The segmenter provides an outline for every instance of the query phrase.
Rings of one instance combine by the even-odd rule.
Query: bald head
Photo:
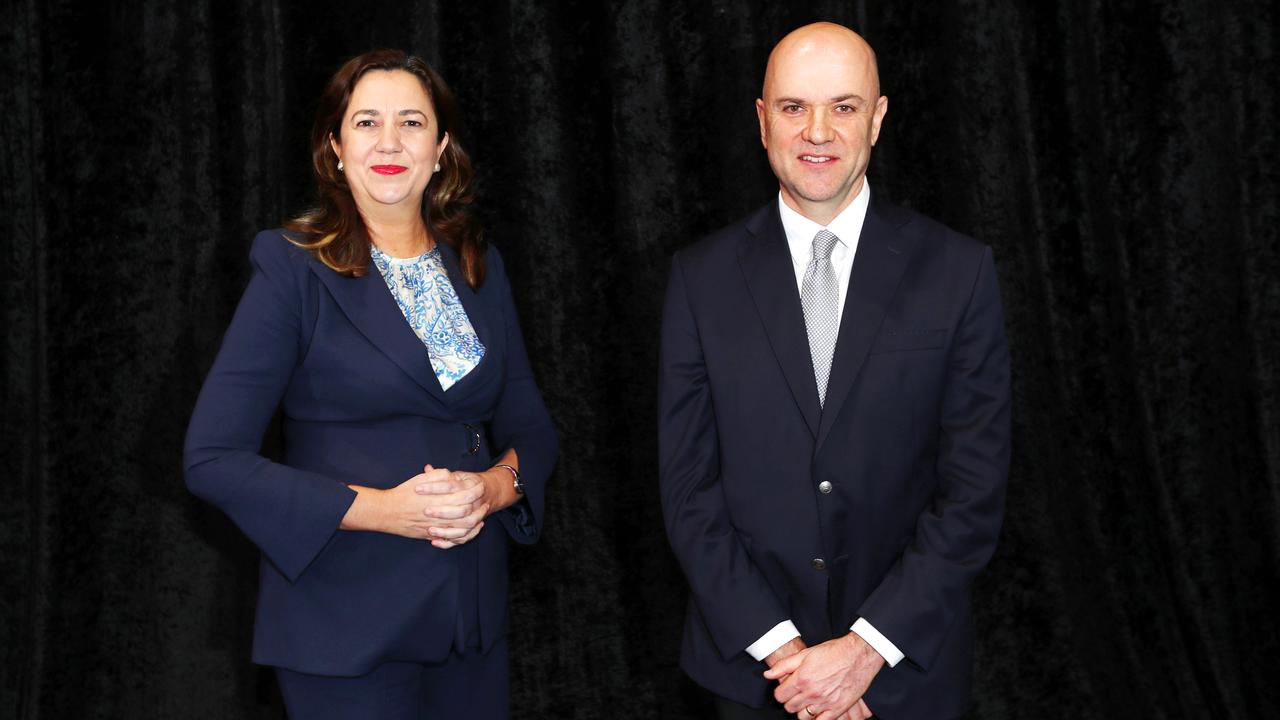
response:
[[[889,103],[880,93],[875,53],[859,35],[844,27],[830,23],[817,23],[797,29],[782,39],[770,54],[761,96],[756,103],[762,141],[779,182],[782,201],[802,215],[824,225],[844,210],[865,187],[864,176]]]
[[[879,96],[879,79],[875,53],[868,43],[853,30],[837,24],[826,22],[820,22],[801,27],[786,35],[775,47],[770,54],[765,74],[762,96],[769,99],[771,86],[776,85],[780,75],[794,73],[798,68],[811,70],[821,65],[834,65],[853,70],[865,85],[872,101]]]

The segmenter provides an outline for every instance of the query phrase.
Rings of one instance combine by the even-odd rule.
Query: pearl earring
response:
[[[344,165],[343,163],[340,159],[337,164],[337,170],[341,172],[342,171],[344,170]]]
[[[437,162],[434,166],[434,172],[440,172],[442,168],[441,167],[440,163]]]

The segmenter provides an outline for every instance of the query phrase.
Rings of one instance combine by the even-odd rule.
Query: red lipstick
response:
[[[375,165],[370,168],[376,173],[384,175],[394,175],[402,173],[406,171],[408,167],[397,165]]]

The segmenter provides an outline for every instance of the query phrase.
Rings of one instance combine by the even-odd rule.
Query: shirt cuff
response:
[[[801,635],[792,621],[788,619],[780,622],[756,641],[746,648],[746,652],[757,661],[762,661],[776,650],[786,643]]]
[[[891,668],[896,666],[905,656],[897,647],[878,631],[864,618],[860,618],[851,626],[850,630],[858,635],[880,654]]]

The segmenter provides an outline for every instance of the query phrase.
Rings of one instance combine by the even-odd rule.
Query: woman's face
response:
[[[437,143],[438,128],[433,106],[418,78],[402,70],[375,70],[367,73],[357,82],[349,101],[339,137],[330,138],[334,150],[344,167],[343,172],[361,213],[376,215],[393,207],[411,208],[417,213],[434,168],[448,143],[447,134]]]

